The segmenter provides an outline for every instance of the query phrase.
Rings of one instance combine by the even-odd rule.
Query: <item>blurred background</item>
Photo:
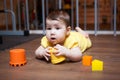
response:
[[[75,26],[80,26],[83,30],[88,31],[88,33],[96,35],[99,34],[114,34],[112,35],[120,34],[120,0],[0,0],[0,35],[16,35],[33,34],[45,34],[45,18],[48,14],[50,12],[55,9],[62,9],[66,10],[69,14],[71,18],[71,26],[74,31],[74,29]]]

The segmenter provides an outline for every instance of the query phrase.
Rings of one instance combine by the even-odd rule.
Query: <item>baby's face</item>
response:
[[[67,29],[65,24],[64,23],[64,22],[56,20],[51,20],[47,19],[46,22],[46,36],[49,42],[53,45],[59,44],[63,44],[69,31]]]

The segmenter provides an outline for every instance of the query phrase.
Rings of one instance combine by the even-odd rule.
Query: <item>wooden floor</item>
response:
[[[10,49],[19,48],[23,48],[26,50],[27,64],[23,66],[17,67],[13,67],[9,65],[9,49],[2,51],[0,51],[0,80],[120,80],[120,42],[120,36],[115,37],[112,35],[110,36],[109,34],[108,36],[104,35],[99,35],[97,36],[91,36],[91,39],[93,43],[93,47],[86,51],[85,54],[87,54],[92,55],[94,59],[98,59],[103,61],[104,63],[104,70],[100,72],[92,72],[91,70],[91,66],[89,67],[83,66],[81,62],[66,62],[61,64],[55,65],[46,62],[41,60],[36,59],[34,53],[35,49],[39,46],[40,40],[40,38],[30,41],[14,47]]]

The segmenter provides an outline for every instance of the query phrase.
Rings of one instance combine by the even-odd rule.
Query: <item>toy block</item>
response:
[[[84,55],[86,56],[83,56],[82,60],[82,64],[85,66],[90,66],[92,63],[92,56]]]
[[[95,59],[95,60],[92,61],[92,71],[103,71],[103,61]]]
[[[49,53],[50,51],[51,59],[52,64],[55,64],[63,62],[65,59],[65,57],[63,56],[55,56],[54,51],[57,49],[51,48],[50,47]]]

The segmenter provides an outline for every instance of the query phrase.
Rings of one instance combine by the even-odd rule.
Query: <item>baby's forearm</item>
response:
[[[67,55],[66,57],[71,61],[80,61],[82,56],[82,54],[80,55],[76,55],[75,57],[75,55],[71,53],[72,54]],[[74,55],[74,56],[73,57],[73,55]]]
[[[42,56],[37,52],[39,51],[35,51],[35,55],[37,59],[38,57],[40,59],[44,57]]]
[[[57,49],[57,53],[56,56],[58,56],[62,55],[66,57],[68,59],[72,61],[80,61],[81,59],[82,53],[79,47],[75,47],[70,49],[65,47],[58,44],[59,45],[54,46],[56,47],[53,47]]]
[[[71,51],[67,51],[70,53],[66,53],[66,56],[69,60],[74,61],[80,61],[82,56],[82,55],[81,51],[76,48],[73,49],[69,50]]]
[[[35,52],[35,56],[38,58],[43,58],[42,54],[41,56],[42,52],[41,54],[42,51],[40,50],[43,50],[42,46],[41,46],[37,48]]]

